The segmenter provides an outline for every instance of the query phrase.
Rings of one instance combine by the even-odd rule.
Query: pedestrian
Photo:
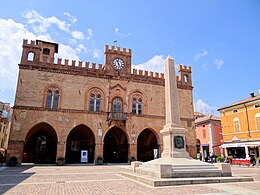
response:
[[[250,159],[250,165],[254,166],[256,164],[256,160],[253,154],[252,156],[251,154]]]

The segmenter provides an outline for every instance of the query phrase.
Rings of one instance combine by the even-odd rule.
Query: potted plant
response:
[[[9,160],[7,164],[8,166],[13,167],[17,165],[17,157],[13,156],[12,156]]]
[[[227,156],[227,158],[230,164],[232,164],[232,162],[233,156]]]
[[[224,162],[224,157],[220,156],[219,155],[216,159],[217,162]]]
[[[98,156],[96,160],[96,164],[98,165],[102,165],[103,163],[104,158],[102,156]]]
[[[259,167],[260,163],[260,157],[258,157],[256,161],[256,162]]]
[[[65,165],[65,158],[64,157],[61,157],[57,158],[56,164],[60,166],[63,165]]]

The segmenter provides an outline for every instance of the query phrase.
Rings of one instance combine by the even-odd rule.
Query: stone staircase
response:
[[[161,162],[161,160],[156,161],[152,161],[140,164],[135,168],[134,172],[151,176],[162,178],[184,178],[205,177],[221,177],[223,176],[222,171],[210,163],[207,163],[195,160],[186,159],[182,159],[181,162],[174,160],[163,162]]]

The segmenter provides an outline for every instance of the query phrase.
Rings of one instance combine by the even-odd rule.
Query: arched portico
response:
[[[25,145],[24,145],[22,162],[31,163],[43,164],[48,163],[55,163],[56,161],[57,145],[57,135],[53,127],[50,125],[46,123],[41,123],[36,125],[32,128],[30,130],[26,136],[25,141]]]
[[[159,150],[158,143],[156,135],[153,130],[146,128],[148,129],[144,129],[138,136],[137,143],[137,160],[145,162],[146,161],[152,160],[155,158],[154,153],[154,149],[157,149],[157,159],[159,156]]]
[[[128,162],[128,140],[126,134],[123,130],[118,127],[114,126],[107,132],[104,138],[104,144],[103,148],[104,158],[104,162],[109,163],[124,163]]]
[[[68,163],[80,163],[81,161],[81,151],[83,150],[87,150],[88,156],[88,162],[90,163],[94,162],[95,139],[94,135],[91,129],[84,125],[78,125],[71,130],[67,138],[66,145],[66,149],[65,162]]]

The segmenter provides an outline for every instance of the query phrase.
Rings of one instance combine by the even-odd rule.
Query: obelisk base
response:
[[[185,136],[186,129],[184,128],[172,125],[165,125],[163,130],[160,131],[161,134],[163,138],[163,147],[162,158],[190,158],[188,152],[186,151]]]

